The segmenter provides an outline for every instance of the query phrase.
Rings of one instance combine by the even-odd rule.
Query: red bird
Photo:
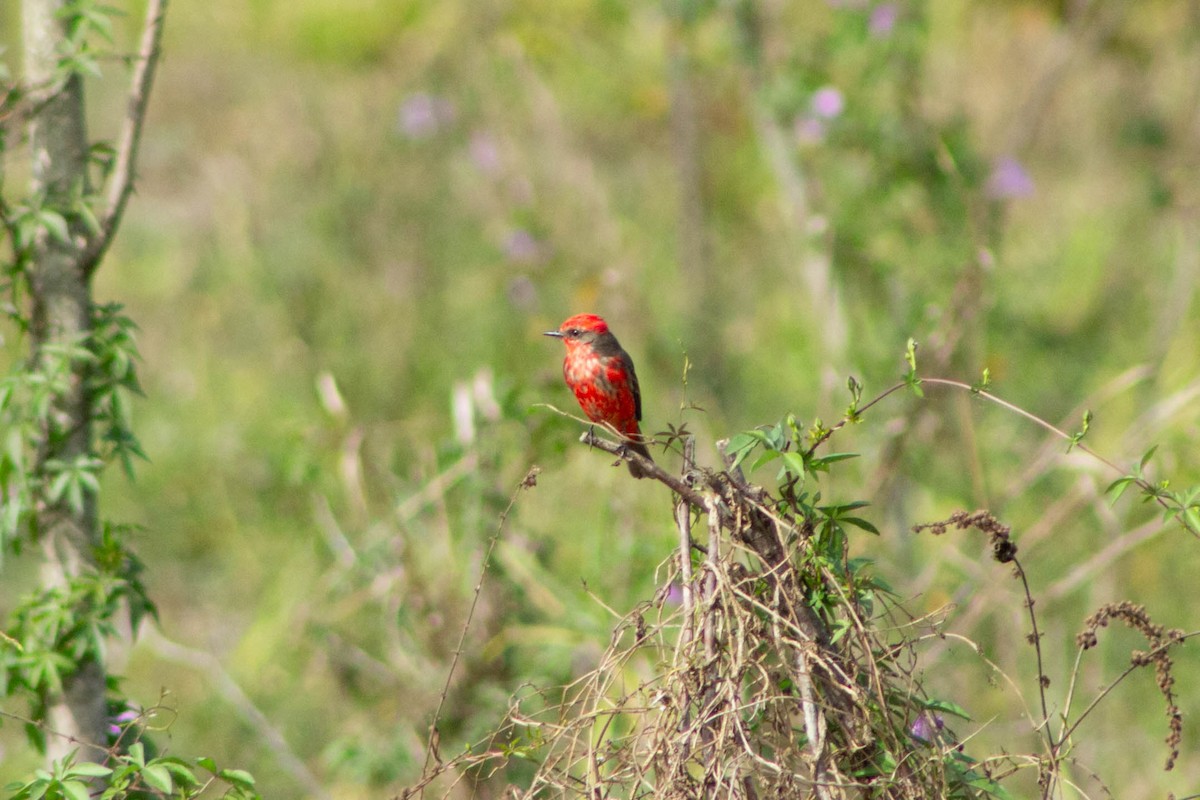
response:
[[[606,423],[627,439],[625,446],[649,460],[653,460],[645,444],[638,424],[642,416],[640,391],[632,359],[623,349],[603,318],[593,314],[578,314],[567,319],[557,331],[547,332],[543,335],[562,339],[567,350],[563,365],[564,377],[586,416],[595,423]],[[646,475],[634,462],[628,461],[630,472],[637,479]]]

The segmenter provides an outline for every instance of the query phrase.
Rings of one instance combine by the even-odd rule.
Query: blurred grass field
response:
[[[135,423],[149,457],[132,483],[111,474],[102,500],[106,517],[135,525],[162,631],[114,653],[132,697],[177,709],[162,746],[250,768],[266,796],[380,797],[397,791],[420,771],[425,734],[497,516],[531,464],[543,467],[537,488],[520,496],[501,539],[446,713],[443,749],[484,736],[522,684],[559,685],[592,665],[614,621],[594,596],[621,613],[655,593],[654,571],[673,547],[669,497],[574,443],[580,429],[537,403],[574,410],[559,373],[560,349],[539,335],[576,311],[603,313],[637,362],[650,432],[686,422],[712,464],[715,439],[794,413],[803,422],[839,419],[851,374],[874,396],[900,379],[906,338],[918,339],[921,373],[974,382],[987,367],[996,393],[1071,432],[1090,408],[1089,445],[1123,465],[1159,444],[1152,472],[1180,488],[1200,482],[1200,319],[1195,304],[1200,265],[1200,5],[1179,0],[1137,2],[635,2],[629,0],[174,3],[131,208],[97,281],[97,299],[120,301],[140,326],[143,386]],[[1102,491],[1116,476],[1018,417],[964,396],[930,388],[924,401],[898,393],[834,440],[834,449],[863,453],[821,486],[831,499],[867,499],[881,535],[856,542],[914,613],[947,613],[946,630],[970,637],[1029,693],[1034,680],[1019,589],[976,540],[913,536],[912,524],[983,506],[1011,525],[1034,583],[1051,677],[1067,676],[1083,618],[1100,603],[1130,598],[1166,625],[1195,630],[1197,542],[1130,496],[1110,506]],[[1135,675],[1079,733],[1079,782],[1095,770],[1122,799],[1183,795],[1200,785],[1195,729],[1200,663],[1186,648],[1177,655],[1185,753],[1172,773],[1161,772],[1167,723],[1149,675]],[[924,680],[975,714],[968,752],[1029,751],[1038,745],[1011,689],[953,640],[931,647]],[[1093,691],[1120,673],[1136,638],[1115,630],[1084,662],[1078,691]],[[122,110],[116,65],[88,97],[95,136],[110,136]],[[13,725],[1,729],[0,779],[32,765]],[[454,424],[455,390],[471,401],[473,432]],[[0,11],[14,71],[16,3]],[[28,560],[6,564],[4,595],[15,585]],[[138,10],[117,24],[133,36]]]

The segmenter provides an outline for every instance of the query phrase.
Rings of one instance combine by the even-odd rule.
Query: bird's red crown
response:
[[[605,320],[598,315],[587,313],[572,316],[562,323],[559,329],[560,332],[565,332],[573,328],[594,332],[598,334],[604,334],[609,332],[608,326]]]

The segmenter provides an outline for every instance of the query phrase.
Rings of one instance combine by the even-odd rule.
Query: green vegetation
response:
[[[1155,650],[1155,624],[1194,632],[1195,538],[1200,376],[1197,18],[1188,3],[1159,0],[1128,3],[681,0],[252,2],[175,4],[170,10],[132,201],[95,284],[101,458],[126,469],[63,461],[44,490],[70,505],[100,483],[99,513],[120,545],[127,582],[158,610],[131,635],[150,605],[112,614],[77,646],[102,650],[122,694],[147,714],[128,718],[149,744],[108,767],[186,786],[225,772],[223,786],[269,796],[390,797],[421,778],[429,726],[470,608],[474,614],[440,714],[440,755],[448,760],[495,733],[515,696],[553,710],[557,688],[615,665],[632,684],[656,663],[630,643],[634,612],[658,601],[650,642],[667,649],[675,621],[663,604],[679,543],[668,491],[576,443],[581,427],[543,405],[576,411],[559,373],[560,349],[539,336],[576,311],[603,313],[637,362],[648,432],[688,427],[704,467],[722,464],[714,441],[726,438],[749,478],[822,533],[818,554],[857,594],[858,607],[920,619],[913,665],[929,715],[966,744],[943,764],[968,791],[1001,793],[976,766],[999,753],[1033,754],[1070,729],[1059,796],[1184,797],[1200,783],[1193,726],[1200,664],[1187,647],[1170,649],[1185,737],[1171,772],[1167,706],[1148,669],[1132,673],[1073,730],[1082,708],[1128,668],[1132,649]],[[112,45],[98,37],[88,107],[93,138],[114,138],[124,112],[125,55],[136,50],[141,7],[110,17]],[[36,623],[37,546],[3,555],[0,608],[10,637]],[[37,709],[0,702],[0,784],[29,781],[41,762],[18,720]],[[965,529],[1010,529],[1029,594],[977,535],[915,536],[912,528],[981,508]],[[520,783],[538,774],[545,738],[506,728],[504,779]],[[1,80],[20,79],[19,7],[0,5]],[[22,225],[54,231],[59,221],[34,204],[5,206],[12,232],[0,260],[14,258]],[[22,197],[29,155],[10,137],[0,175],[8,204]],[[27,344],[18,324],[4,328],[5,375],[20,375]],[[27,487],[5,483],[4,537],[16,530]],[[1036,774],[1025,764],[1002,785],[1014,797],[1037,796]],[[83,785],[97,768],[75,763],[36,780]],[[47,387],[10,380],[0,390],[30,407]],[[994,396],[1055,425],[1066,438],[989,399]],[[20,321],[24,298],[4,296],[9,318]],[[677,443],[657,461],[678,473]],[[473,599],[492,536],[491,568]],[[515,491],[535,463],[537,487]],[[1031,647],[1030,596],[1041,638]]]

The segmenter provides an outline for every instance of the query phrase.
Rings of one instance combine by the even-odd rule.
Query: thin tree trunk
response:
[[[42,370],[63,351],[85,345],[91,329],[91,294],[81,255],[89,240],[79,217],[70,212],[78,197],[88,194],[88,149],[82,79],[75,73],[62,82],[59,64],[68,33],[63,0],[22,0],[25,79],[38,105],[28,128],[32,171],[31,197],[39,198],[43,207],[60,212],[69,222],[69,238],[65,243],[42,231],[28,267],[31,297],[31,366]],[[80,664],[64,682],[63,694],[47,698],[48,722],[54,734],[48,736],[48,757],[55,759],[78,747],[80,759],[93,759],[103,754],[87,744],[104,746],[106,733],[105,666],[93,660]],[[36,511],[36,526],[45,554],[43,578],[48,586],[64,586],[72,577],[95,567],[94,550],[98,537],[95,497],[88,491],[80,508],[72,509],[65,498],[52,503],[43,499]],[[91,452],[91,405],[87,389],[89,361],[82,358],[71,358],[67,390],[57,397],[39,449],[37,468],[44,476],[47,461],[71,462]]]

